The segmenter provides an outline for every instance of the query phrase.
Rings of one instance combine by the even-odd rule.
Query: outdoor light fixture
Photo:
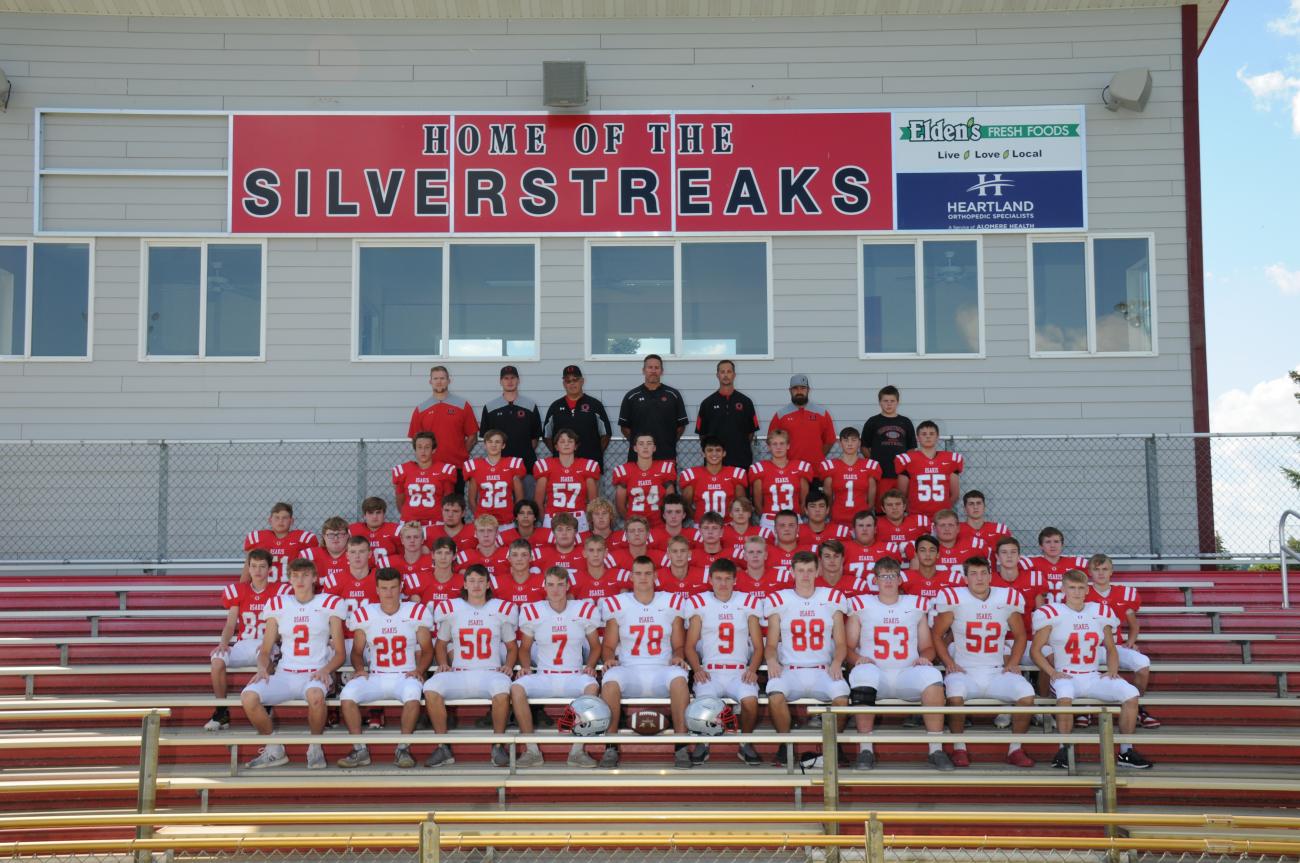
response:
[[[543,61],[543,104],[548,107],[563,108],[574,108],[586,105],[588,101],[586,66],[585,61]]]
[[[1112,112],[1116,111],[1121,107],[1137,112],[1143,111],[1149,98],[1152,84],[1150,71],[1144,67],[1116,72],[1102,92],[1102,100],[1105,107]]]
[[[12,90],[12,84],[2,70],[0,70],[0,112],[6,111]]]

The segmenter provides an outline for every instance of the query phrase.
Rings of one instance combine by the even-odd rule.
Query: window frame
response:
[[[158,237],[141,237],[140,242],[140,280],[138,343],[138,361],[144,363],[258,363],[266,361],[267,325],[268,254],[267,239],[263,237],[224,236],[199,238],[162,236]],[[206,356],[207,323],[208,249],[214,245],[260,245],[259,350],[256,356]],[[199,323],[199,353],[195,355],[149,355],[148,350],[149,266],[149,249],[156,247],[184,248],[198,245],[200,250]]]
[[[983,254],[983,234],[943,233],[899,236],[877,234],[856,236],[857,334],[857,357],[863,360],[915,359],[920,360],[981,360],[987,358],[985,292],[985,260]],[[925,352],[924,242],[953,242],[968,241],[975,243],[976,268],[978,351],[969,353],[929,353]],[[916,281],[914,294],[917,350],[913,352],[866,352],[865,347],[865,295],[864,248],[868,245],[913,245]]]
[[[0,246],[22,246],[26,248],[24,343],[24,354],[0,354],[0,363],[33,362],[73,363],[93,361],[95,321],[96,243],[93,237],[42,236],[38,237],[0,237]],[[51,245],[86,245],[88,249],[88,278],[86,351],[84,356],[35,356],[31,355],[34,300],[34,246]]]
[[[773,261],[771,235],[710,235],[706,236],[616,237],[587,237],[584,241],[583,282],[583,360],[589,362],[643,362],[645,354],[598,354],[592,352],[592,251],[593,247],[650,246],[671,247],[673,251],[673,351],[658,354],[666,360],[681,361],[702,361],[715,364],[722,359],[749,360],[774,360]],[[683,344],[683,313],[682,256],[682,243],[745,243],[762,244],[765,249],[765,258],[767,351],[761,354],[738,354],[725,356],[686,354],[681,352]]]
[[[536,363],[541,361],[541,250],[540,237],[487,238],[353,237],[351,257],[350,361],[360,363],[401,363],[443,361],[474,363]],[[458,356],[449,354],[451,317],[450,248],[455,245],[527,245],[533,248],[534,313],[533,318],[533,341],[537,349],[533,356]],[[442,248],[441,270],[443,290],[439,343],[440,353],[413,355],[364,355],[360,353],[360,250],[365,247],[411,248]]]
[[[1036,359],[1083,357],[1154,357],[1159,355],[1156,259],[1155,232],[1124,231],[1100,233],[1075,233],[1052,235],[1026,234],[1026,273],[1028,289],[1028,309],[1027,322],[1029,357]],[[1147,351],[1098,351],[1097,346],[1096,292],[1094,257],[1094,244],[1097,239],[1143,239],[1148,244],[1149,298],[1151,333],[1151,349]],[[1084,243],[1085,283],[1085,304],[1088,348],[1084,351],[1039,351],[1036,344],[1034,264],[1033,253],[1035,243]]]

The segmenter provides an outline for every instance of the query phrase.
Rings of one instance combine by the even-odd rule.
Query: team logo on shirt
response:
[[[525,417],[526,413],[524,410],[520,409],[516,411],[517,417],[521,419]]]

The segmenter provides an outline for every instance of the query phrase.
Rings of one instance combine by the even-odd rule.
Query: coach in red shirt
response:
[[[815,468],[826,457],[837,438],[832,418],[828,410],[809,400],[810,383],[807,374],[795,374],[790,379],[789,389],[791,401],[773,415],[768,430],[782,429],[789,433],[790,447],[788,457],[793,461],[806,461]]]
[[[478,423],[473,409],[469,402],[449,391],[450,376],[446,367],[439,365],[431,368],[429,380],[433,395],[413,410],[408,429],[408,437],[413,437],[423,430],[432,433],[436,439],[435,462],[453,465],[459,473],[477,437]]]

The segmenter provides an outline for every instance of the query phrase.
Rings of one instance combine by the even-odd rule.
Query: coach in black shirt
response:
[[[503,455],[522,458],[530,477],[537,458],[536,449],[538,441],[542,436],[542,422],[538,406],[535,401],[519,393],[519,373],[514,365],[506,365],[500,371],[502,395],[487,402],[482,408],[479,433],[482,438],[488,431],[497,430],[504,432],[507,437]]]
[[[580,367],[570,364],[563,369],[562,378],[566,395],[554,401],[549,407],[543,423],[543,432],[548,448],[555,454],[554,440],[557,432],[566,428],[578,433],[579,442],[575,455],[580,458],[592,459],[604,469],[603,457],[612,433],[611,426],[605,407],[601,401],[583,392],[584,380]]]
[[[663,360],[658,354],[648,354],[643,361],[643,384],[628,392],[623,398],[619,412],[618,423],[624,436],[628,441],[628,461],[635,461],[636,457],[631,443],[637,434],[650,433],[654,438],[656,446],[653,458],[657,460],[675,460],[677,439],[683,434],[688,423],[686,408],[680,392],[670,386],[661,383]]]
[[[697,416],[696,433],[701,439],[710,436],[719,437],[727,450],[722,464],[748,470],[753,464],[752,440],[759,426],[754,405],[751,399],[733,388],[736,375],[734,361],[722,360],[717,364],[716,373],[720,388],[701,402]]]

